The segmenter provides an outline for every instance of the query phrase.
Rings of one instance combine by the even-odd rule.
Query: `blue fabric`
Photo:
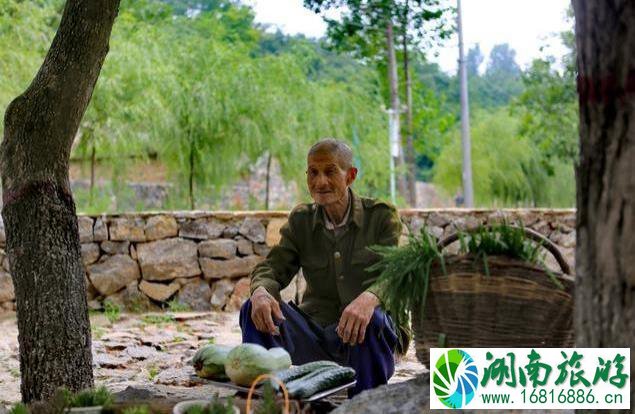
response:
[[[279,303],[286,320],[281,322],[274,321],[281,331],[279,336],[261,332],[257,330],[251,318],[251,303],[249,299],[242,307],[240,313],[240,323],[243,343],[256,343],[268,348],[281,347],[288,351],[294,365],[320,360],[331,360],[353,368],[356,372],[357,385],[349,391],[349,398],[365,390],[385,384],[394,372],[394,352],[397,341],[393,321],[377,306],[367,329],[363,343],[352,346],[343,343],[335,331],[337,324],[322,327],[313,321],[293,303]]]

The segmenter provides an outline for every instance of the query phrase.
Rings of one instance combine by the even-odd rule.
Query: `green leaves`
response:
[[[408,316],[411,310],[418,308],[423,312],[427,295],[429,277],[431,268],[436,262],[445,272],[443,257],[437,247],[436,240],[423,227],[418,235],[410,234],[408,238],[409,242],[403,246],[373,246],[369,249],[380,255],[381,259],[365,270],[372,272],[380,272],[373,285],[381,294],[383,305],[391,314],[397,326],[407,327],[409,323]]]

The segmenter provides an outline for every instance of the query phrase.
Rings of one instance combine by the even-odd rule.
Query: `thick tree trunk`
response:
[[[90,322],[88,318],[83,265],[81,259],[77,220],[69,182],[68,169],[71,146],[81,119],[89,102],[107,52],[111,29],[118,10],[119,0],[82,1],[68,0],[65,6],[59,28],[42,66],[28,89],[10,104],[5,114],[5,130],[0,161],[4,204],[2,212],[7,234],[7,249],[16,295],[19,336],[22,399],[26,402],[49,398],[57,387],[65,386],[74,391],[93,386]]]
[[[580,161],[577,171],[577,236],[576,269],[577,276],[575,328],[577,347],[632,347],[635,342],[635,175],[634,171],[635,159],[635,52],[635,3],[631,0],[608,0],[602,1],[574,0],[576,31],[580,125]],[[635,400],[635,394],[631,385],[631,405]],[[635,371],[635,366],[631,358],[631,373]]]
[[[406,141],[406,158],[408,193],[408,199],[411,207],[416,207],[416,169],[414,143],[413,130],[413,117],[412,86],[409,62],[407,30],[408,24],[407,18],[408,12],[408,1],[406,1],[406,8],[403,38],[403,65],[405,85],[405,93],[407,102],[406,123],[407,138]]]
[[[394,43],[393,23],[389,21],[386,28],[386,43],[388,59],[388,68],[391,109],[397,114],[396,118],[398,121],[401,108],[399,97],[398,86],[397,64]],[[399,150],[399,155],[394,158],[394,164],[396,168],[396,173],[399,193],[404,197],[406,197],[406,185],[403,172],[404,159],[400,133],[398,123],[397,125],[397,139]]]

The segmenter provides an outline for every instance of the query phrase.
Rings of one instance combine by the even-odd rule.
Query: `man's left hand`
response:
[[[345,308],[340,318],[336,332],[343,342],[352,345],[360,344],[364,341],[366,329],[373,315],[374,310],[380,303],[379,299],[372,293],[368,292],[363,292]]]

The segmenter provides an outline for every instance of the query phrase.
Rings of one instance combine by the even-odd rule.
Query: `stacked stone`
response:
[[[101,309],[107,300],[129,311],[154,311],[173,304],[196,311],[220,310],[237,311],[249,295],[249,273],[279,240],[279,230],[286,220],[286,212],[229,213],[175,212],[174,213],[117,215],[93,217],[79,215],[78,220],[83,262],[86,270],[86,280],[89,305],[92,309]],[[574,210],[478,210],[444,209],[440,210],[401,210],[401,216],[405,225],[401,243],[406,242],[408,230],[417,233],[423,226],[439,240],[459,230],[506,221],[510,223],[522,224],[544,235],[555,243],[573,268],[576,242]],[[15,296],[6,255],[0,248],[0,310],[15,310]],[[283,299],[293,299],[302,288],[301,278],[282,292]],[[554,260],[548,255],[546,264],[554,270],[559,270]],[[0,220],[0,247],[4,247],[4,229]],[[449,250],[455,252],[459,246],[456,242]]]
[[[425,226],[427,231],[434,236],[437,240],[441,240],[456,232],[477,227],[481,225],[492,225],[504,222],[525,227],[536,231],[555,243],[572,270],[575,269],[575,250],[576,242],[575,219],[575,210],[567,209],[523,209],[485,210],[449,209],[435,210],[400,210],[402,221],[406,224],[399,244],[406,243],[408,232],[419,233],[420,229]],[[551,270],[560,271],[558,264],[551,255],[547,254],[545,258],[545,263]],[[456,253],[460,247],[458,242],[449,246],[447,252]]]

